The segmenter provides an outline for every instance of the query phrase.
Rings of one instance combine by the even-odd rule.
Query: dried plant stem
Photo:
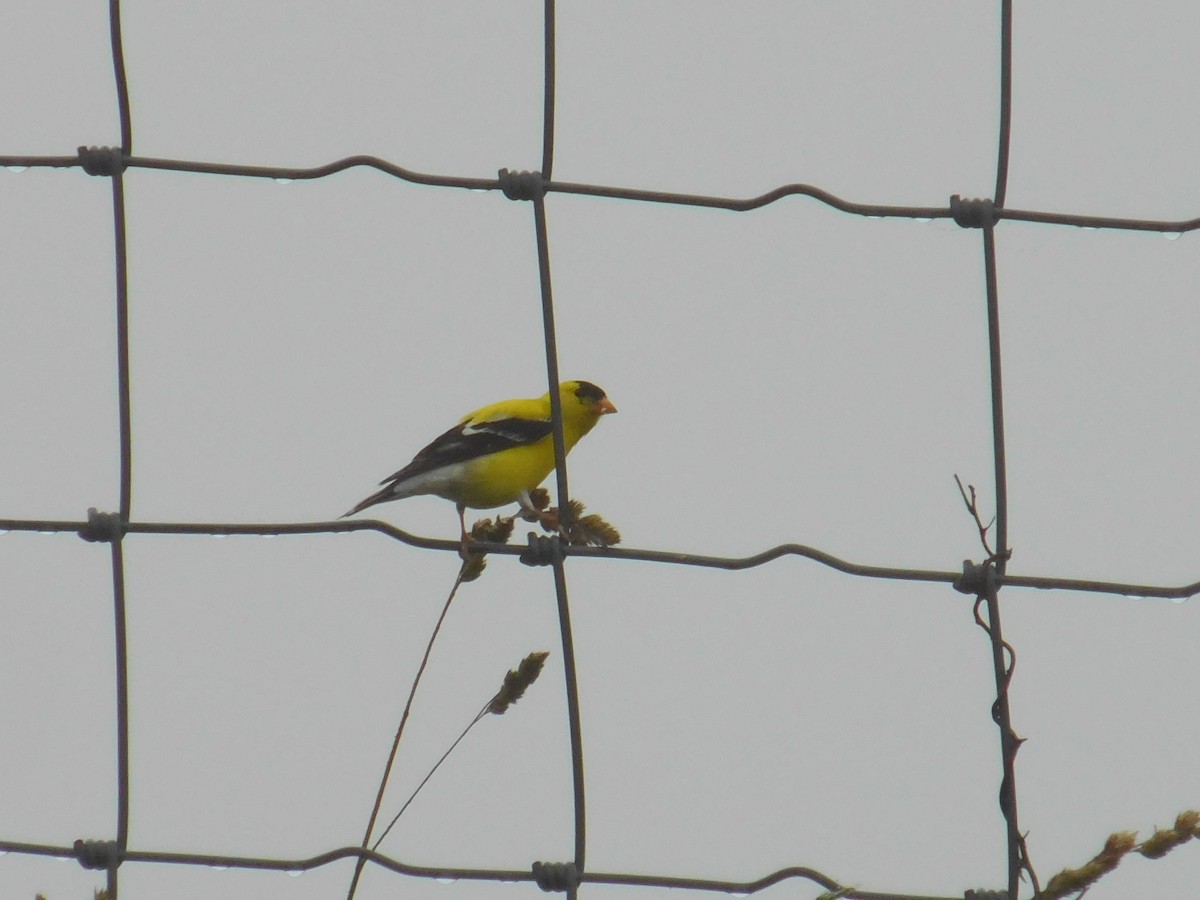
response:
[[[488,715],[502,715],[523,696],[527,688],[533,684],[541,673],[548,652],[534,652],[527,655],[515,670],[510,670],[504,678],[500,691],[488,701],[428,772],[372,846],[371,850],[377,850],[384,839],[424,786],[475,725]],[[464,572],[468,566],[464,562]]]
[[[377,849],[384,839],[413,801],[420,791],[475,725],[489,713],[486,705],[474,718],[442,755],[414,790],[371,847],[372,851]]]
[[[991,548],[988,532],[995,522],[995,518],[985,525],[982,520],[978,507],[978,499],[974,485],[967,485],[965,489],[960,477],[956,473],[954,477],[967,510],[972,515],[978,530],[982,546],[988,555],[987,562],[1007,561],[1011,554],[1011,549],[1003,548],[999,554]]]
[[[381,780],[375,801],[361,846],[365,849],[369,847],[372,832],[379,813],[390,774],[419,683],[428,663],[433,645],[445,620],[449,607],[462,583],[466,566],[465,562],[460,569],[431,634],[418,669],[411,686]],[[354,874],[348,891],[347,900],[352,900],[366,860],[360,856],[356,862]]]

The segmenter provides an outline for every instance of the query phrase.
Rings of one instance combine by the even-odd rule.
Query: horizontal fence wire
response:
[[[750,569],[794,555],[855,577],[945,584],[976,597],[976,619],[989,636],[996,687],[993,715],[1000,732],[1002,767],[1000,806],[1006,823],[1007,887],[1004,891],[967,891],[963,897],[1016,897],[1024,874],[1040,890],[1018,822],[1015,759],[1021,741],[1012,729],[1008,691],[1015,655],[1001,632],[999,592],[1002,587],[1079,591],[1142,598],[1182,599],[1200,593],[1200,582],[1171,586],[1008,574],[1007,503],[1000,329],[994,227],[1004,220],[1103,229],[1180,233],[1200,229],[1200,217],[1186,220],[1137,219],[1005,208],[1011,115],[1012,0],[1000,2],[1000,108],[995,192],[991,199],[971,200],[954,196],[941,207],[879,205],[846,200],[818,187],[799,183],[783,185],[754,197],[734,198],[553,181],[556,52],[554,0],[544,0],[543,162],[539,172],[499,171],[497,178],[474,178],[417,172],[375,156],[358,155],[312,167],[278,167],[143,157],[133,154],[132,121],[122,45],[119,0],[109,0],[110,32],[121,135],[121,147],[80,147],[73,156],[0,155],[0,167],[76,168],[112,179],[117,322],[117,382],[120,443],[120,499],[117,513],[90,512],[82,521],[0,519],[0,531],[66,533],[111,544],[116,668],[117,809],[114,841],[77,841],[70,847],[0,840],[0,851],[78,860],[85,867],[105,871],[110,900],[118,898],[118,869],[123,863],[162,864],[300,872],[355,858],[355,882],[364,863],[410,877],[532,883],[574,897],[582,884],[680,888],[742,895],[758,892],[789,879],[805,879],[840,897],[862,900],[947,900],[951,898],[854,890],[810,867],[787,867],[747,882],[587,871],[585,864],[586,826],[581,724],[565,563],[566,558],[619,560],[734,570]],[[195,523],[134,521],[131,508],[132,485],[127,254],[125,241],[124,172],[137,169],[285,180],[321,179],[356,167],[370,168],[414,185],[502,192],[511,199],[531,202],[537,249],[547,376],[551,398],[558,495],[565,516],[569,496],[559,383],[546,196],[554,193],[742,212],[754,211],[789,197],[807,197],[842,213],[875,218],[951,219],[962,227],[981,229],[989,345],[997,549],[980,563],[967,560],[960,571],[900,568],[851,562],[802,544],[785,543],[742,558],[659,550],[564,545],[557,537],[530,536],[526,546],[478,542],[478,551],[519,557],[526,564],[552,566],[563,652],[572,760],[575,850],[571,864],[536,864],[528,871],[415,866],[369,849],[370,829],[361,847],[345,847],[308,857],[288,859],[147,851],[128,847],[129,820],[128,693],[123,543],[128,535],[309,535],[372,531],[414,548],[460,552],[460,542],[418,536],[377,520],[294,523]]]
[[[758,196],[738,198],[547,180],[542,181],[545,192],[743,212],[754,211],[789,197],[807,197],[844,213],[871,218],[957,219],[954,202],[942,206],[917,206],[862,203],[848,200],[815,186],[799,183],[779,186]],[[289,181],[320,179],[357,167],[370,168],[412,184],[480,191],[505,191],[514,173],[504,170],[495,178],[448,176],[416,172],[375,156],[356,155],[314,167],[294,167],[230,164],[117,155],[121,168],[140,168],[198,174],[210,174]],[[1144,231],[1178,235],[1200,229],[1200,217],[1180,220],[1146,219],[995,207],[995,219],[1096,229]],[[0,166],[11,168],[85,168],[83,160],[108,149],[83,147],[73,156],[0,155]]]
[[[423,866],[407,864],[390,856],[360,847],[343,847],[308,857],[288,858],[265,858],[207,854],[129,850],[124,855],[125,861],[152,864],[190,865],[221,869],[243,869],[294,873],[310,871],[348,859],[360,858],[399,875],[445,881],[478,881],[539,883],[539,874],[528,870],[485,869]],[[738,881],[619,873],[585,872],[579,880],[586,884],[681,889],[736,895],[754,894],[789,880],[806,880],[851,900],[958,900],[944,895],[921,895],[868,891],[846,888],[830,877],[812,868],[795,866],[777,870],[752,881]],[[91,862],[108,852],[108,847],[84,844],[73,847],[0,841],[0,850],[32,855]]]
[[[559,551],[566,557],[646,562],[737,571],[756,568],[791,556],[807,559],[847,575],[886,580],[951,584],[970,593],[982,576],[980,565],[968,560],[960,571],[894,567],[857,563],[800,543],[785,543],[745,556],[722,556],[618,546],[604,547],[561,545]],[[456,540],[420,536],[381,520],[364,519],[282,523],[219,523],[129,522],[122,527],[127,535],[288,536],[374,532],[415,548],[459,553],[462,545]],[[997,579],[1000,586],[1107,594],[1134,598],[1183,600],[1200,594],[1200,581],[1172,586],[1044,576],[1006,574]],[[30,532],[43,534],[74,533],[96,541],[94,521],[0,519],[0,531]],[[538,545],[549,539],[530,533],[527,544],[506,544],[478,541],[472,545],[487,554],[526,557],[531,565],[543,564]]]

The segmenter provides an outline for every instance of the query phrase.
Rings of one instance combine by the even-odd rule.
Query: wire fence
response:
[[[854,577],[947,584],[976,598],[976,620],[989,637],[995,685],[992,715],[999,731],[1002,767],[999,804],[1006,824],[1007,884],[1004,889],[967,891],[965,898],[1018,898],[1022,878],[1029,876],[1035,895],[1042,890],[1026,849],[1018,813],[1016,757],[1021,742],[1013,730],[1008,699],[1015,654],[1001,631],[1001,587],[1080,591],[1133,597],[1186,598],[1200,593],[1200,581],[1179,585],[1153,585],[1010,574],[1007,570],[1009,521],[999,309],[994,228],[1002,220],[1174,234],[1200,229],[1200,218],[1176,221],[1117,218],[1006,208],[1012,69],[1012,2],[1001,2],[999,138],[994,195],[989,199],[951,198],[945,207],[888,206],[850,201],[808,184],[789,184],[747,199],[696,195],[553,181],[555,94],[555,3],[545,0],[543,149],[541,169],[535,172],[500,171],[494,180],[416,172],[375,156],[359,155],[311,168],[252,166],[144,157],[133,154],[132,121],[122,45],[119,0],[109,0],[110,28],[121,132],[121,147],[80,147],[74,156],[0,155],[0,167],[79,167],[91,175],[111,179],[115,257],[120,456],[120,499],[117,513],[89,510],[86,521],[0,519],[0,531],[73,532],[85,540],[110,544],[116,668],[117,798],[115,837],[111,840],[79,840],[69,847],[0,840],[0,851],[74,859],[86,868],[106,871],[109,900],[117,900],[120,867],[127,863],[185,865],[299,872],[354,858],[402,875],[419,878],[531,883],[575,897],[582,884],[681,888],[746,896],[792,878],[807,880],[836,896],[866,900],[947,900],[951,898],[852,889],[809,867],[793,866],[744,882],[668,876],[597,872],[586,868],[586,827],[583,747],[565,561],[573,556],[734,570],[755,568],[786,556],[802,557]],[[980,229],[988,323],[995,498],[994,551],[970,495],[963,494],[989,553],[981,562],[966,561],[959,572],[884,567],[841,559],[814,547],[790,543],[738,558],[653,550],[568,545],[556,537],[530,537],[526,547],[483,542],[478,549],[552,568],[564,658],[574,793],[574,856],[567,863],[535,863],[529,871],[413,866],[366,847],[343,847],[305,858],[271,858],[148,851],[129,847],[129,721],[123,540],[129,535],[295,535],[375,531],[414,548],[458,552],[460,542],[422,537],[377,520],[266,524],[142,522],[131,519],[130,355],[124,173],[131,168],[243,177],[298,180],[323,178],[354,167],[368,167],[410,183],[437,187],[501,192],[511,200],[531,203],[539,266],[547,381],[553,387],[559,380],[546,209],[546,195],[557,193],[749,212],[790,197],[806,197],[844,213],[859,216],[952,220],[965,229]],[[569,498],[559,396],[551,389],[558,498]]]

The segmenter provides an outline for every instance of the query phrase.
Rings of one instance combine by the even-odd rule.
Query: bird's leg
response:
[[[519,510],[518,515],[527,521],[539,521],[541,517],[540,511],[536,509],[531,498],[528,490],[522,490],[518,496],[517,501],[519,505]]]
[[[468,544],[470,539],[465,526],[465,504],[457,503],[456,507],[460,521],[460,556],[463,560],[467,560],[468,550]]]
[[[518,496],[519,514],[524,520],[539,523],[546,532],[555,532],[565,539],[570,537],[561,526],[558,509],[554,507],[543,509],[536,509],[527,489]]]

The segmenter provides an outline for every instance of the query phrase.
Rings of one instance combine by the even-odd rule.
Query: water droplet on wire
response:
[[[436,878],[437,883],[447,885],[451,885],[456,883],[458,879],[450,877],[443,878]]]
[[[1185,604],[1191,597],[1172,597],[1170,599],[1172,603],[1179,605]]]
[[[293,870],[287,870],[287,874],[292,877],[299,877],[303,875],[305,870],[301,869],[297,869]]]
[[[1182,232],[1162,232],[1163,237],[1168,240],[1173,241],[1177,240],[1182,236]]]
[[[16,173],[25,172],[28,168],[27,166],[13,165],[11,166],[6,166],[5,169],[10,172]]]
[[[291,184],[295,179],[279,177],[281,178],[274,178],[273,180],[276,184],[287,185],[285,184]]]

